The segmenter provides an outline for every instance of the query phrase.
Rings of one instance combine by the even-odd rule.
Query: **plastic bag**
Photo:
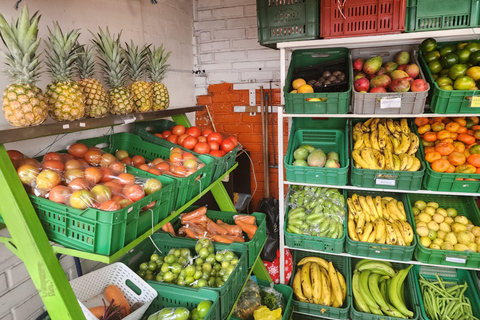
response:
[[[256,210],[258,212],[265,213],[266,217],[266,233],[267,239],[263,249],[260,256],[263,261],[271,262],[275,260],[277,251],[279,247],[279,211],[278,200],[272,197],[261,200]]]
[[[148,317],[147,320],[172,320],[185,319],[189,319],[190,315],[190,311],[186,308],[184,307],[179,307],[177,308],[164,308],[159,311],[156,312]]]
[[[249,279],[243,290],[242,294],[241,294],[233,312],[233,315],[241,319],[245,320],[249,320],[253,319],[253,314],[255,309],[259,307],[261,304],[260,287],[251,279]]]
[[[285,305],[282,294],[273,288],[273,283],[268,287],[260,287],[261,304],[266,306],[272,311],[279,308],[283,310]]]
[[[241,227],[244,233],[246,233],[249,239],[252,240],[257,230],[256,220],[255,216],[251,215],[236,215],[232,218],[234,218],[235,224]]]
[[[272,311],[270,310],[265,306],[261,306],[254,311],[254,320],[282,320],[282,313],[281,309],[277,309]]]

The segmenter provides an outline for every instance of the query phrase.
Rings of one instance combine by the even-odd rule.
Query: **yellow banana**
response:
[[[372,212],[374,217],[377,218],[379,217],[379,215],[376,209],[376,205],[375,204],[372,197],[369,195],[368,194],[365,198],[366,202],[370,209],[370,212]]]
[[[405,231],[405,240],[407,244],[410,244],[413,240],[413,230],[410,224],[406,221],[401,221],[402,224]]]
[[[394,121],[395,131],[396,132],[401,134],[402,132],[401,124],[397,121]]]
[[[388,196],[384,196],[386,197],[382,197],[382,200],[391,201],[393,200],[396,204],[396,202],[397,200],[395,198]]]
[[[311,263],[310,268],[310,275],[312,287],[312,294],[313,298],[312,299],[313,303],[318,304],[320,303],[321,295],[321,273],[320,269],[321,267],[316,263]]]
[[[407,221],[405,208],[403,203],[402,201],[398,201],[397,200],[396,205],[400,213],[399,218],[401,218],[402,221]]]
[[[389,130],[390,134],[394,135],[395,129],[394,123],[392,119],[387,119],[386,122],[387,129]]]
[[[384,151],[385,161],[385,170],[394,170],[394,162],[393,155],[390,149],[386,148],[382,151]]]
[[[381,196],[376,196],[375,201],[375,206],[377,213],[380,218],[383,218],[383,213],[381,200]]]
[[[361,157],[363,158],[369,167],[369,169],[379,169],[377,164],[373,155],[373,149],[368,147],[360,150]]]
[[[337,270],[337,274],[342,291],[342,301],[341,305],[343,305],[343,300],[344,302],[346,297],[347,291],[347,289],[345,279],[341,273]]]
[[[399,209],[397,205],[397,201],[393,200],[390,200],[387,205],[387,206],[389,210],[391,218],[392,216],[392,215],[397,217],[399,221],[400,220],[406,220],[406,216],[404,216],[402,212]]]
[[[361,234],[363,233],[363,229],[365,224],[366,219],[366,215],[363,211],[359,216],[359,217],[358,221],[356,225],[356,233],[360,235]]]
[[[382,207],[382,212],[384,219],[388,221],[390,218],[389,209],[388,211],[387,205],[388,201],[382,199],[381,201]]]
[[[405,246],[406,244],[401,231],[398,227],[396,223],[392,223],[392,226],[394,230],[397,237],[397,242],[396,244],[401,246]]]
[[[415,134],[411,132],[409,135],[410,137],[411,143],[409,148],[407,152],[408,154],[414,156],[417,151],[419,147],[419,137]]]
[[[357,122],[354,126],[354,130],[358,131],[362,131],[363,133],[363,123],[361,122]]]
[[[401,161],[399,157],[395,154],[393,154],[394,164],[394,170],[396,171],[400,171],[401,169]]]
[[[376,227],[374,227],[370,235],[366,241],[367,242],[371,243],[375,243],[376,233]]]
[[[347,198],[347,204],[349,211],[349,215],[351,214],[353,218],[353,219],[357,219],[359,214],[356,210],[354,203],[353,205],[353,200],[351,198]]]
[[[371,222],[367,222],[363,231],[363,233],[360,239],[360,241],[365,242],[367,242],[368,239],[373,230],[373,224]]]
[[[362,212],[362,208],[359,201],[359,197],[356,193],[352,195],[351,199],[357,213],[360,214]]]
[[[368,133],[364,133],[363,136],[363,140],[365,147],[371,148],[372,147],[370,139],[370,134]]]
[[[385,126],[381,123],[379,123],[378,126],[378,143],[380,150],[381,150],[385,149],[386,145],[386,138],[387,138],[386,134],[386,130]]]
[[[393,152],[394,148],[392,141],[390,138],[390,137],[387,133],[385,140],[385,149],[389,149],[391,151],[389,152]],[[388,134],[388,131],[387,132]]]
[[[380,121],[380,118],[374,118],[371,123],[370,126],[370,131],[372,132],[377,131],[377,126]]]
[[[342,289],[338,280],[337,272],[336,271],[332,263],[333,262],[329,262],[329,266],[328,273],[330,280],[333,295],[335,299],[338,303],[338,305],[342,305],[343,301],[342,295]]]
[[[411,143],[410,136],[407,134],[403,134],[402,132],[401,137],[401,141],[397,148],[395,148],[395,154],[399,155],[408,151]]]
[[[295,295],[299,301],[304,302],[309,302],[308,300],[303,293],[301,283],[301,270],[297,270],[296,274],[295,274],[292,287]]]
[[[405,153],[401,153],[403,154],[399,154],[399,157],[401,161],[401,169],[399,170],[404,171],[405,171],[408,165],[409,156]]]
[[[358,150],[364,147],[364,141],[363,132],[358,134],[357,138],[354,144],[354,150]],[[355,136],[354,137],[355,139]]]
[[[369,164],[363,159],[361,155],[360,150],[356,149],[352,151],[352,156],[356,164],[360,166],[363,169],[369,169]]]
[[[419,159],[415,157],[413,159],[413,164],[408,171],[418,171],[421,167],[421,163]]]
[[[355,221],[350,219],[349,219],[347,223],[348,232],[351,239],[355,241],[359,241],[357,234],[356,229]]]
[[[393,146],[393,148],[392,152],[396,153],[395,152],[395,150],[399,148],[398,147],[400,144],[400,142],[395,136],[391,135],[389,137],[391,142]]]
[[[405,153],[406,156],[407,154],[408,159],[407,165],[405,170],[408,171],[412,166],[414,162],[414,157],[409,155],[408,154],[409,153]]]
[[[397,237],[394,229],[391,223],[387,222],[386,223],[386,228],[387,236],[386,240],[387,244],[397,244]]]
[[[408,125],[408,120],[406,118],[402,118],[400,121],[400,123],[401,129],[403,134],[408,135],[409,135],[411,131],[410,130],[409,126]]]
[[[370,126],[371,122],[375,119],[373,118],[371,118],[369,119],[362,124],[363,131],[365,132],[369,132],[370,130]]]
[[[304,265],[309,262],[313,262],[324,268],[328,268],[328,263],[325,259],[318,257],[303,257],[297,264],[297,266],[301,266]]]
[[[371,213],[370,207],[367,202],[365,197],[363,196],[359,196],[360,203],[362,208],[362,211],[366,214],[370,215],[370,216],[374,217],[374,213],[372,211]]]
[[[322,288],[321,297],[321,304],[323,305],[327,305],[327,307],[330,303],[331,287],[331,286],[329,277],[327,271],[326,272],[327,269],[322,268],[321,271]]]
[[[310,301],[312,301],[313,296],[311,279],[310,276],[310,267],[312,263],[313,262],[307,262],[306,264],[302,266],[301,275],[301,283],[304,295]]]
[[[386,233],[385,226],[385,221],[382,219],[380,218],[375,220],[375,231],[376,229],[375,239],[377,243],[381,243],[383,238],[383,241],[385,241],[385,231]]]
[[[374,158],[379,169],[382,170],[385,168],[385,158],[383,154],[379,151],[375,149],[373,149]]]
[[[371,144],[373,149],[380,150],[379,144],[378,141],[378,132],[377,130],[370,132],[370,144]]]

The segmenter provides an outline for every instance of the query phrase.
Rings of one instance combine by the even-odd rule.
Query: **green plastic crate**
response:
[[[407,0],[405,32],[412,32],[468,28],[474,28],[480,25],[479,17],[480,11],[480,0],[466,0],[460,1],[438,0]]]
[[[418,298],[415,293],[417,289],[417,282],[414,275],[413,270],[410,270],[405,281],[405,301],[406,305],[409,310],[414,312],[414,317],[410,319],[416,320],[421,318],[420,314],[421,314]],[[350,312],[350,320],[400,320],[401,318],[386,316],[381,316],[357,311],[355,307],[355,303],[353,303]],[[403,269],[409,266],[407,264],[394,262],[392,265],[395,270]],[[357,262],[362,259],[352,258],[351,265],[352,266],[351,273],[353,275],[354,268]]]
[[[301,123],[295,125],[296,117],[291,130],[285,160],[286,180],[292,182],[322,184],[328,184],[340,186],[347,185],[349,164],[346,121],[343,122],[343,128],[337,129],[302,129]],[[303,144],[309,144],[317,148],[321,148],[326,154],[331,151],[338,152],[340,159],[341,168],[333,168],[301,166],[295,166],[291,164],[295,161],[293,156],[295,149]],[[322,120],[310,120],[320,128],[328,121]]]
[[[290,211],[290,207],[286,205],[286,210],[284,228],[285,245],[292,248],[304,249],[317,251],[321,252],[340,253],[344,253],[344,246],[347,230],[347,216],[345,217],[344,224],[344,232],[342,238],[338,239],[334,239],[326,237],[321,237],[305,235],[301,235],[293,233],[287,231],[288,212]],[[343,190],[343,194],[346,201],[346,190]],[[347,206],[345,200],[345,212],[348,212]]]
[[[293,52],[287,75],[284,89],[285,105],[285,112],[291,114],[346,114],[349,110],[352,82],[349,70],[350,58],[350,51],[346,48],[333,48],[329,49],[319,49],[297,50]],[[288,93],[293,89],[291,85],[294,79],[294,73],[295,69],[300,68],[304,69],[309,67],[314,68],[318,64],[322,64],[321,68],[332,72],[338,70],[344,72],[345,76],[345,84],[339,87],[335,85],[342,92],[292,93]],[[305,82],[320,77],[313,74],[307,75],[311,72],[307,71]],[[306,101],[307,98],[318,98],[327,99],[324,101]]]
[[[291,312],[292,299],[293,295],[293,289],[290,287],[286,285],[282,284],[274,284],[273,288],[277,291],[282,294],[283,300],[285,302],[285,306],[283,310],[282,316],[282,320],[288,320]],[[270,283],[267,281],[257,278],[256,281],[259,286],[266,287],[270,287]],[[239,320],[241,319],[235,316],[233,316],[228,319],[233,320]]]
[[[204,287],[203,288],[217,292],[219,296],[220,312],[220,319],[226,319],[239,295],[240,291],[248,276],[247,255],[247,251],[246,247],[238,243],[227,244],[213,243],[215,252],[228,249],[232,251],[239,259],[237,265],[223,286],[218,288]],[[141,243],[119,260],[124,263],[136,272],[142,262],[149,261],[152,254],[158,249],[165,255],[171,248],[188,248],[194,253],[195,242],[188,239],[176,237],[174,238],[164,233],[155,233]],[[168,286],[179,287],[176,284],[162,283],[162,285]],[[147,280],[148,283],[157,284],[159,282]]]
[[[418,53],[420,65],[425,75],[426,81],[430,84],[430,88],[428,98],[432,112],[442,114],[460,114],[464,113],[473,114],[480,113],[480,108],[471,106],[472,97],[480,96],[480,90],[444,90],[440,88],[436,82],[435,82],[421,51]],[[450,44],[455,44],[458,42],[445,42],[436,44],[438,49],[445,45]],[[477,40],[473,40],[469,42],[480,42]],[[455,4],[457,2],[451,2]]]
[[[85,144],[90,147],[95,146],[99,147],[106,152],[114,154],[118,150],[126,150],[129,154],[142,155],[147,161],[157,158],[167,159],[170,155],[170,149],[147,142],[143,141],[140,137],[130,133],[119,133],[111,135],[106,135],[102,137],[81,140],[77,141]],[[166,175],[176,181],[176,187],[178,192],[174,192],[177,196],[169,206],[164,208],[169,214],[173,210],[177,209],[196,196],[209,185],[212,179],[214,164],[213,158],[201,155],[197,158],[206,165],[189,176],[182,178]],[[145,171],[132,167],[132,171],[137,173]]]
[[[199,303],[205,300],[210,300],[212,303],[210,310],[203,319],[206,320],[215,320],[220,319],[220,309],[218,293],[214,291],[201,288],[202,289],[195,289],[187,287],[173,286],[168,286],[161,283],[154,283],[150,282],[149,284],[158,294],[149,307],[141,319],[145,320],[154,313],[164,308],[173,308],[184,307],[191,311],[198,306]]]
[[[161,176],[154,176],[164,184],[162,189],[126,207],[116,211],[104,211],[90,207],[84,210],[78,209],[29,194],[32,204],[36,211],[49,239],[67,247],[97,254],[110,255],[116,252],[145,232],[152,228],[152,223],[157,224],[159,220],[167,217],[166,212],[160,213],[163,196],[169,197],[175,185],[174,180]],[[141,178],[150,178],[153,176],[145,172],[133,172],[127,167],[127,171]],[[154,201],[158,202],[150,210],[141,212],[142,208]]]
[[[416,157],[421,161],[421,168],[417,171],[404,171],[382,170],[377,170],[356,168],[353,158],[351,158],[351,185],[358,187],[387,189],[404,190],[417,190],[421,189],[423,177],[425,172],[425,165],[421,157],[420,151],[416,151]],[[366,121],[366,119],[352,119],[350,127],[350,142],[351,150],[353,150],[353,126],[360,121]],[[413,127],[410,120],[410,127],[413,133],[414,131]]]
[[[386,259],[400,261],[411,261],[417,244],[417,239],[414,237],[410,246],[405,246],[371,243],[352,240],[348,234],[347,236],[345,249],[347,253],[358,256],[365,257],[369,257],[379,259]],[[365,196],[370,195],[373,197],[379,196],[386,197],[391,197],[403,202],[405,209],[408,223],[414,228],[414,222],[404,194],[396,193],[383,193],[367,191],[352,191],[348,190],[348,197],[351,197],[354,193]]]
[[[470,193],[480,193],[480,181],[464,180],[465,179],[480,179],[480,174],[451,173],[447,173],[437,172],[432,169],[430,163],[425,160],[425,151],[421,142],[419,150],[421,158],[426,167],[423,182],[424,189],[435,191],[446,191]],[[415,132],[418,136],[418,131],[416,126],[414,126]]]
[[[298,312],[315,316],[326,317],[326,318],[343,320],[348,318],[349,309],[350,309],[352,305],[351,268],[351,261],[349,257],[347,257],[336,255],[332,255],[316,252],[310,252],[295,250],[293,254],[293,265],[292,276],[290,280],[290,286],[292,286],[297,267],[297,263],[304,257],[321,257],[327,261],[331,261],[336,269],[341,272],[345,279],[347,287],[347,295],[343,305],[341,307],[337,308],[298,301],[294,299],[293,302],[293,306],[294,312]]]
[[[248,268],[252,268],[258,256],[264,245],[266,238],[266,218],[264,213],[255,212],[251,214],[256,217],[256,223],[258,228],[252,240],[249,240],[246,234],[244,234],[245,242],[243,243],[239,242],[239,244],[244,245],[247,249],[247,262]],[[206,216],[216,223],[216,219],[220,219],[224,222],[230,224],[234,224],[234,216],[239,214],[237,213],[227,212],[208,210]],[[180,218],[171,221],[176,233],[181,226]],[[198,207],[193,206],[188,208],[183,212],[188,212],[192,211]],[[196,243],[196,239],[185,238],[186,240],[190,240]]]
[[[300,313],[296,312],[293,312],[292,318],[290,319],[295,320],[308,320],[312,319],[317,320],[329,319],[331,318],[319,317],[318,317],[310,315]]]
[[[430,264],[474,268],[480,268],[480,253],[474,252],[462,252],[447,250],[440,250],[425,248],[420,242],[420,238],[415,230],[415,235],[418,243],[415,252],[415,259],[421,262]],[[475,202],[474,197],[468,197],[443,195],[411,194],[407,194],[407,204],[409,211],[413,207],[415,202],[419,200],[422,200],[426,202],[437,202],[441,208],[455,208],[460,215],[464,215],[471,220],[474,225],[480,226],[480,212]],[[412,226],[414,230],[417,228],[414,220]]]
[[[318,39],[320,32],[320,23],[319,18],[320,14],[319,7],[319,1],[315,0],[299,0],[294,3],[281,0],[256,0],[257,14],[258,40],[261,45],[275,47],[275,44],[279,42]]]
[[[475,278],[470,271],[461,269],[435,267],[431,266],[421,266],[415,265],[412,269],[413,274],[416,281],[416,295],[419,300],[419,304],[421,311],[421,318],[424,320],[431,320],[426,314],[423,299],[419,282],[420,274],[428,281],[437,281],[435,274],[437,274],[442,279],[446,281],[456,282],[459,284],[463,284],[466,282],[468,286],[464,294],[470,301],[473,315],[476,316],[480,315],[480,300],[479,296],[478,285]]]
[[[201,156],[201,154],[192,151],[154,135],[153,133],[160,133],[173,127],[176,123],[172,121],[162,119],[155,121],[150,121],[135,123],[133,133],[139,136],[143,140],[151,143],[169,148],[178,147],[187,152],[190,152],[197,157]],[[241,147],[238,144],[234,149],[222,157],[216,157],[208,154],[202,155],[205,157],[210,157],[215,160],[213,176],[211,181],[215,181],[228,171],[235,163],[237,154]]]

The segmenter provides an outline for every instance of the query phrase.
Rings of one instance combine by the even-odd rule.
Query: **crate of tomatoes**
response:
[[[232,136],[225,138],[220,133],[207,129],[202,131],[197,127],[187,127],[168,120],[163,119],[156,121],[151,121],[136,123],[135,124],[133,133],[137,135],[146,141],[162,146],[170,148],[179,146],[182,150],[190,152],[196,156],[203,155],[209,156],[215,160],[214,171],[212,179],[214,181],[221,177],[234,165],[237,154],[241,148],[236,137]]]

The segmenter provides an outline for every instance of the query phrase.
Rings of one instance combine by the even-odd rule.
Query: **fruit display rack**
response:
[[[479,28],[432,31],[416,33],[406,33],[391,35],[385,35],[317,40],[278,43],[277,47],[280,51],[280,77],[281,81],[280,88],[284,89],[288,65],[291,59],[291,52],[298,49],[306,49],[346,47],[350,49],[402,45],[418,45],[426,38],[432,37],[444,41],[454,41],[476,39]],[[442,195],[474,196],[477,194],[458,192],[441,192],[427,190],[423,188],[419,190],[395,190],[384,188],[362,188],[354,186],[349,182],[345,185],[339,185],[308,183],[303,183],[288,181],[284,174],[284,170],[280,169],[278,173],[279,199],[285,199],[285,186],[294,185],[335,188],[347,190],[386,192],[395,192],[408,194],[412,193]],[[277,123],[283,123],[286,118],[289,122],[289,128],[295,118],[316,118],[320,117],[331,118],[341,118],[345,119],[360,118],[368,119],[373,117],[382,118],[381,114],[304,114],[296,114],[286,113],[284,109],[284,95],[282,90],[281,95],[281,105],[277,110]],[[320,253],[336,256],[355,258],[360,257],[346,253],[324,252],[295,247],[289,247],[285,245],[284,230],[286,205],[284,201],[279,201],[280,223],[280,252],[284,253],[284,248],[301,251],[305,254],[310,252],[314,255]],[[278,167],[282,169],[285,165],[284,153],[284,126],[278,126],[277,140],[278,146]],[[406,114],[388,115],[388,118],[408,118],[444,116],[426,111],[420,114]],[[390,260],[382,258],[368,257],[368,259],[415,265],[428,265],[414,259],[407,261]],[[437,268],[448,268],[480,270],[459,265],[455,266],[435,265],[427,264]],[[280,255],[280,265],[284,264],[284,256]],[[280,279],[284,279],[284,270],[280,270]],[[478,116],[478,114],[461,114],[460,116]],[[308,317],[314,317],[309,312]],[[301,316],[305,313],[296,313]]]
[[[16,172],[5,149],[4,143],[46,136],[129,123],[139,120],[152,120],[167,117],[172,117],[174,121],[187,127],[192,126],[184,113],[202,110],[203,106],[190,107],[164,110],[142,114],[119,116],[110,116],[99,119],[85,119],[69,122],[46,124],[25,128],[0,128],[0,186],[0,196],[4,199],[0,204],[0,212],[11,237],[0,237],[0,241],[18,257],[22,260],[44,304],[52,319],[78,320],[85,319],[82,311],[56,255],[61,254],[109,264],[114,262],[162,227],[166,223],[172,220],[208,192],[212,193],[221,211],[236,212],[235,208],[221,180],[239,165],[237,163],[218,179],[212,183],[199,194],[157,224],[124,247],[111,255],[102,255],[69,248],[50,243],[26,192],[17,176]],[[261,279],[272,281],[260,258],[260,250],[253,266],[249,271]]]

